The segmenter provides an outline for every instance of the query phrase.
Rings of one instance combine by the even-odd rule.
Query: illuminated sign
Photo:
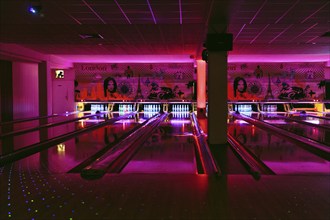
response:
[[[55,70],[55,78],[64,78],[64,70]]]
[[[63,143],[59,144],[57,144],[57,150],[58,154],[64,154],[65,152],[65,144]]]

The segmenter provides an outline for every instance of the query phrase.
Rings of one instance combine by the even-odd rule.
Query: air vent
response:
[[[330,32],[326,32],[322,35],[320,36],[322,37],[330,37]]]
[[[83,39],[103,39],[103,37],[99,34],[79,34],[79,36]]]

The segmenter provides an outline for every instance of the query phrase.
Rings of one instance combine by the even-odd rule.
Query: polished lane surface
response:
[[[141,147],[134,157],[130,161],[122,171],[122,173],[194,173],[198,173],[196,161],[196,145],[193,133],[193,129],[189,113],[185,113],[181,114],[172,112],[166,120],[162,122]]]
[[[312,125],[302,124],[298,122],[290,120],[289,118],[277,117],[276,118],[276,114],[270,114],[250,113],[240,113],[242,114],[249,117],[259,120],[276,127],[280,128],[298,135],[318,142],[322,144],[324,144],[330,146],[330,129],[323,128],[321,127],[317,127]],[[313,120],[317,120],[319,119],[315,119]]]
[[[7,137],[1,140],[0,141],[0,155],[5,155],[28,146],[29,146],[54,138],[73,132],[81,130],[97,124],[102,123],[109,119],[115,118],[120,116],[122,114],[116,113],[104,113],[99,115],[88,118],[67,123],[51,127],[43,128],[39,130],[33,131],[26,133],[18,135]]]
[[[315,174],[329,175],[330,171],[330,162],[315,155],[304,149],[297,144],[279,135],[258,127],[247,122],[231,116],[228,125],[228,131],[231,135],[251,152],[255,156],[261,160],[272,170],[277,174],[304,174],[317,175]]]
[[[85,180],[77,173],[61,173],[55,168],[50,173],[47,169],[53,162],[47,161],[49,157],[46,153],[32,161],[26,160],[24,164],[14,163],[0,169],[0,187],[1,191],[0,202],[0,219],[111,219],[115,220],[130,219],[186,219],[197,220],[206,219],[226,219],[230,220],[249,219],[329,219],[329,177],[322,175],[315,176],[305,175],[268,175],[256,180],[249,175],[224,175],[218,178],[192,174],[174,174],[170,175],[142,173],[126,173],[122,175],[106,175],[102,178],[97,180]],[[72,155],[74,160],[80,149],[80,146]],[[104,131],[95,136],[102,138]],[[65,157],[68,152],[64,151],[61,155]],[[54,154],[58,154],[57,149],[53,148]],[[63,172],[70,167],[62,168]],[[89,136],[87,141],[91,141]]]
[[[139,117],[131,117],[127,119],[123,119],[118,121],[113,124],[107,125],[82,134],[40,152],[39,152],[13,163],[12,166],[17,167],[21,167],[21,169],[26,169],[38,171],[44,171],[50,173],[65,173],[93,155],[108,145],[117,141],[125,134],[152,116],[150,115],[139,114]]]
[[[56,115],[50,117],[46,117],[34,118],[30,120],[21,120],[13,121],[13,123],[3,123],[0,127],[0,134],[3,135],[9,133],[17,132],[20,131],[46,125],[49,124],[61,123],[70,120],[78,119],[82,117],[86,117],[90,116],[95,115],[95,112],[87,111],[85,112],[71,113]]]

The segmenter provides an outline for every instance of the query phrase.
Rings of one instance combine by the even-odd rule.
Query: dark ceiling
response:
[[[233,50],[228,55],[269,54],[329,54],[330,44],[329,37],[323,37],[325,33],[330,31],[330,0],[199,0],[42,0],[38,1],[18,0],[0,0],[0,42],[18,44],[44,54],[67,55],[189,55],[199,59],[207,33],[220,33],[227,32],[233,34]],[[30,4],[42,6],[42,14],[37,16],[28,13],[27,9]],[[86,38],[88,34],[99,35],[99,38]]]

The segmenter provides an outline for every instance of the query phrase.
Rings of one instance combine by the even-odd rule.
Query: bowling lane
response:
[[[6,123],[0,126],[0,134],[3,135],[9,133],[16,132],[37,127],[49,124],[59,123],[67,121],[95,115],[95,112],[92,112],[89,111],[85,112],[72,113],[57,115],[52,117],[42,118],[25,121],[18,122],[11,124],[13,123]]]
[[[299,145],[288,140],[284,137],[248,123],[245,121],[237,119],[234,117],[230,117],[228,125],[228,132],[239,142],[277,174],[300,174],[315,175],[319,174],[324,175],[329,175],[330,171],[330,165],[329,161],[323,159],[307,151],[301,147]]]
[[[323,128],[305,124],[300,124],[299,122],[293,121],[292,121],[288,118],[281,117],[277,117],[276,114],[270,114],[250,113],[242,113],[242,115],[248,116],[252,118],[257,119],[264,122],[293,133],[303,137],[305,137],[326,145],[330,146],[330,130],[328,129]]]
[[[101,150],[106,146],[116,141],[133,129],[139,124],[146,120],[151,116],[140,114],[139,117],[133,117],[121,120],[114,123],[77,136],[40,152],[27,157],[8,165],[9,166],[19,167],[19,169],[39,172],[56,173],[63,173],[67,172],[96,153]]]
[[[292,115],[288,118],[292,118],[292,119],[306,122],[314,124],[321,125],[330,129],[330,119],[328,118],[315,117],[302,114],[298,115]]]
[[[323,118],[323,113],[316,113],[319,115],[314,115],[307,113],[268,113],[263,113],[261,114],[268,115],[268,117],[272,116],[277,117],[286,117],[289,119],[305,122],[318,125],[321,125],[330,129],[330,118],[324,117]],[[256,114],[255,112],[254,114]]]
[[[198,172],[197,168],[195,146],[196,143],[193,134],[193,129],[189,113],[172,113],[151,135],[129,162],[122,171],[122,173],[181,173],[179,174],[188,173],[193,174]]]
[[[107,119],[119,117],[119,113],[108,113],[106,114],[101,114],[98,116],[94,116],[90,118],[80,120],[63,124],[56,126],[45,128],[27,133],[19,135],[7,137],[0,140],[0,155],[5,155],[22,148],[48,140],[59,136],[67,134],[71,132],[78,131],[103,122]]]

